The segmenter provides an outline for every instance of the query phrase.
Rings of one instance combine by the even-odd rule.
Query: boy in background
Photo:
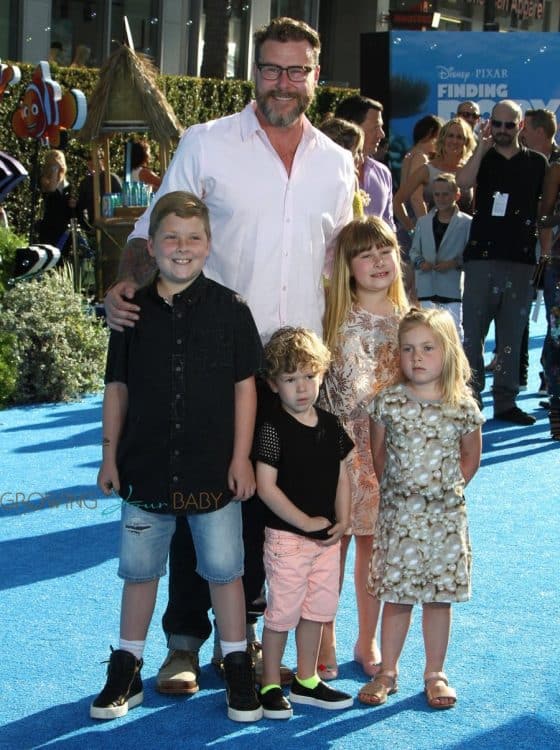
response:
[[[442,173],[435,178],[432,185],[435,206],[428,214],[418,219],[415,229],[410,258],[415,270],[416,295],[421,306],[425,308],[436,307],[446,309],[451,313],[462,341],[462,293],[463,281],[462,276],[463,252],[468,240],[472,217],[459,210],[457,203],[461,195],[454,176],[450,173]]]

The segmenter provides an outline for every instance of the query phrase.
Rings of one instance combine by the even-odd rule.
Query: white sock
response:
[[[235,652],[245,652],[247,648],[247,639],[237,642],[228,642],[221,639],[220,643],[223,659],[229,654]]]
[[[120,638],[119,641],[119,649],[131,653],[139,660],[142,658],[146,641],[128,640]]]

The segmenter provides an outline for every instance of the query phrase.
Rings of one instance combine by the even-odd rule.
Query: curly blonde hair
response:
[[[331,356],[329,351],[318,336],[313,331],[300,327],[291,327],[287,326],[279,329],[274,333],[264,348],[265,374],[267,378],[273,379],[284,373],[292,373],[300,369],[310,369],[315,374],[322,374],[326,372],[330,364]]]

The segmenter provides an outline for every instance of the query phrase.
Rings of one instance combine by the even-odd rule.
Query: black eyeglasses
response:
[[[480,119],[480,114],[476,113],[477,112],[466,111],[463,111],[456,113],[460,116],[464,118],[473,119],[477,120]]]
[[[310,72],[314,70],[315,66],[290,66],[284,67],[274,64],[258,63],[255,65],[265,80],[275,81],[279,79],[284,71],[286,72],[289,80],[293,82],[304,82],[307,78]]]
[[[492,118],[491,123],[492,127],[500,128],[503,127],[508,130],[512,130],[516,127],[518,123],[513,121],[503,121]]]

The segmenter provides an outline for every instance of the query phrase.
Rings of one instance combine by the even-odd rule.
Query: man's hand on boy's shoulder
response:
[[[134,281],[119,281],[111,287],[107,292],[104,299],[104,304],[107,323],[110,328],[117,331],[123,331],[125,327],[133,327],[139,318],[138,313],[140,309],[137,305],[127,301],[127,299],[132,299],[138,288]]]
[[[124,327],[133,327],[139,318],[139,312],[140,308],[126,300],[131,300],[138,289],[153,278],[156,268],[154,258],[148,253],[148,243],[146,239],[137,237],[128,241],[123,249],[120,264],[119,273],[121,280],[110,287],[105,296],[105,308],[107,323],[111,329],[123,332]]]
[[[253,466],[249,458],[238,459],[234,458],[231,462],[228,473],[228,484],[229,488],[234,494],[233,499],[244,501],[249,499],[255,494],[256,488],[256,481]]]

